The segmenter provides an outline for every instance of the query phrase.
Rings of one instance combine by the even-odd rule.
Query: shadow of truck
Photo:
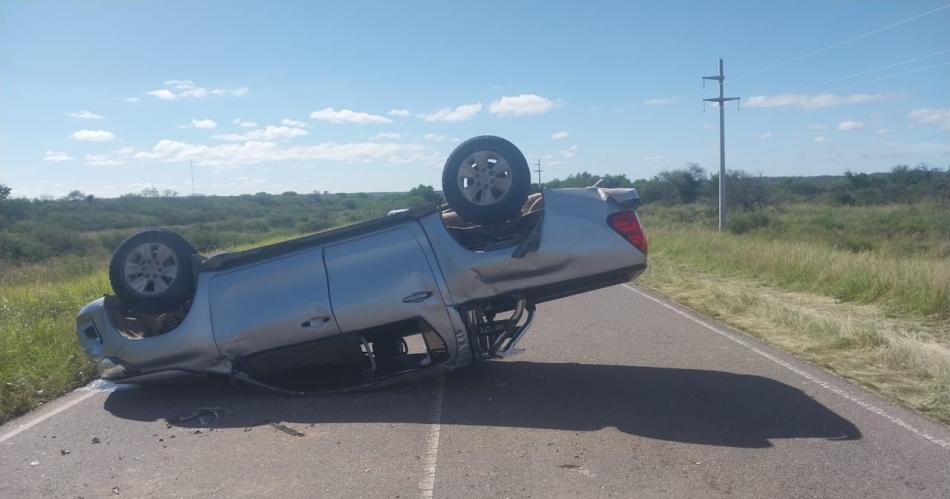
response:
[[[441,424],[588,431],[614,427],[627,434],[667,441],[746,448],[771,447],[770,439],[803,438],[854,440],[862,437],[856,426],[799,390],[769,378],[717,371],[612,365],[502,361],[484,363],[450,375],[446,380]],[[337,423],[430,423],[434,384],[409,385],[383,390],[336,395],[294,397],[211,381],[184,386],[169,386],[115,391],[106,399],[105,409],[120,418],[147,421],[163,419],[185,428],[199,425],[196,421],[176,423],[176,417],[204,406],[221,406],[221,414],[211,425],[217,427],[247,427],[279,421],[304,424]]]

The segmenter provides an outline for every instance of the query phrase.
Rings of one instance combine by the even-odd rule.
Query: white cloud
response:
[[[862,129],[865,125],[863,122],[850,120],[846,120],[839,123],[836,128],[839,131],[853,131]]]
[[[179,97],[174,93],[167,89],[159,89],[146,92],[146,94],[164,100],[175,100]]]
[[[884,94],[852,94],[848,95],[826,94],[780,94],[772,96],[754,96],[744,100],[744,107],[753,108],[798,107],[804,109],[813,109],[885,100],[895,96]]]
[[[574,157],[576,154],[576,152],[579,148],[579,146],[575,144],[564,150],[560,151],[560,154],[565,157],[568,158]]]
[[[243,121],[239,119],[235,119],[232,123],[239,126],[239,127],[246,128],[256,128],[259,126],[258,123],[250,121]]]
[[[818,136],[813,139],[813,141],[816,143],[820,143],[827,142],[828,140],[826,137],[822,136]]]
[[[426,133],[424,136],[425,139],[431,141],[438,142],[442,142],[448,140],[447,136],[443,134]]]
[[[391,109],[387,114],[391,116],[403,118],[403,117],[407,117],[411,116],[411,112],[409,110],[405,109]]]
[[[757,139],[761,140],[765,140],[769,139],[773,137],[773,133],[771,132],[764,132],[757,135]]]
[[[373,140],[396,140],[400,138],[401,134],[397,132],[383,132],[379,133],[373,137]]]
[[[103,166],[109,166],[126,164],[127,160],[133,156],[136,152],[135,148],[127,146],[110,152],[107,154],[88,154],[84,156],[85,162],[90,165]]]
[[[366,142],[344,143],[334,143],[330,142],[307,146],[282,147],[275,142],[263,141],[250,141],[242,143],[213,145],[193,144],[166,139],[162,139],[151,150],[135,153],[134,158],[141,160],[158,160],[174,162],[193,160],[196,164],[214,166],[232,166],[265,162],[288,161],[309,161],[320,160],[353,162],[371,160],[392,163],[400,163],[418,160],[424,148],[418,145],[410,144]]]
[[[912,110],[908,115],[908,118],[917,124],[938,126],[942,130],[950,131],[950,108],[921,108]]]
[[[240,87],[233,89],[214,89],[210,91],[211,94],[217,96],[228,96],[241,97],[245,96],[249,93],[249,89],[246,87]]]
[[[307,130],[295,127],[279,126],[269,125],[263,128],[251,130],[243,134],[229,134],[213,135],[214,139],[234,142],[249,141],[275,141],[288,140],[296,137],[308,135]]]
[[[299,128],[303,128],[307,127],[307,124],[303,122],[287,118],[285,118],[280,121],[282,125]]]
[[[192,80],[167,80],[163,82],[165,85],[170,86],[178,90],[182,90],[187,89],[194,88],[194,84]]]
[[[65,151],[46,151],[43,158],[43,161],[57,162],[70,161],[76,159],[69,155],[69,153]]]
[[[146,92],[144,94],[163,100],[176,100],[180,98],[204,98],[210,95],[221,97],[226,96],[242,97],[250,93],[247,87],[232,88],[206,89],[208,88],[197,86],[192,80],[167,80],[163,83],[169,88],[158,89]]]
[[[515,116],[539,114],[544,113],[556,106],[555,102],[544,97],[533,94],[522,94],[515,96],[505,96],[491,103],[489,107],[490,112],[501,117],[508,116]]]
[[[551,135],[551,139],[556,140],[560,140],[568,137],[569,136],[569,132],[565,131],[558,131],[560,132],[556,132]]]
[[[439,109],[431,113],[420,115],[425,121],[432,122],[456,122],[467,121],[471,119],[480,112],[482,108],[482,103],[477,103],[461,105],[454,108],[448,107]]]
[[[651,106],[660,106],[672,104],[678,102],[679,100],[678,96],[671,96],[669,97],[661,97],[645,99],[643,102],[644,105]]]
[[[880,128],[874,132],[878,135],[884,135],[889,133],[888,129],[884,128]]]
[[[116,137],[112,132],[103,130],[92,130],[85,129],[74,132],[70,135],[74,140],[87,141],[106,142],[112,140]]]
[[[121,165],[127,162],[123,159],[119,159],[107,154],[87,154],[84,158],[87,164],[99,166],[106,166]]]
[[[122,99],[123,101],[131,103],[136,103],[140,101],[141,99],[138,97],[127,97]]]
[[[649,161],[653,162],[654,161],[660,161],[664,159],[664,156],[659,154],[654,154],[656,155],[649,155],[644,157],[643,160],[645,161]]]
[[[185,90],[178,94],[179,97],[188,98],[203,98],[208,96],[209,92],[206,88],[198,87]]]
[[[379,115],[375,115],[363,112],[357,112],[347,109],[342,109],[338,111],[330,106],[322,110],[313,112],[309,115],[311,119],[336,123],[378,124],[392,122],[392,120]]]
[[[213,129],[217,127],[217,123],[210,119],[192,119],[191,124],[194,128],[203,129]]]
[[[105,117],[87,110],[82,110],[77,112],[68,113],[69,116],[80,119],[95,119],[93,120],[105,119]]]

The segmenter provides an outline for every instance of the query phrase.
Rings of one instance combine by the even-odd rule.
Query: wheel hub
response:
[[[145,243],[130,251],[124,263],[124,276],[127,286],[138,295],[147,297],[159,295],[168,289],[176,279],[178,274],[178,263],[174,252],[167,246],[161,243]]]
[[[458,171],[458,185],[464,198],[473,204],[481,206],[489,206],[499,202],[510,192],[512,170],[510,165],[504,157],[492,151],[479,151],[468,156],[462,163]]]

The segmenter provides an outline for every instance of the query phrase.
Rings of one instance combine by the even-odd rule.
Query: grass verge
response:
[[[65,257],[51,259],[44,263],[6,267],[0,275],[0,423],[13,418],[88,382],[96,376],[96,369],[81,350],[75,336],[75,317],[80,308],[90,301],[112,291],[106,272],[108,256],[104,253],[98,256]],[[263,239],[255,243],[231,248],[235,250],[280,241],[288,237]]]
[[[842,302],[831,297],[787,290],[750,279],[699,270],[661,252],[651,256],[650,268],[637,282],[704,314],[880,393],[888,398],[945,423],[950,423],[950,343],[946,320],[930,317],[894,317],[880,306]]]

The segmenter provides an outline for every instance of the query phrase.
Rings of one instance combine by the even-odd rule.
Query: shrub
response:
[[[742,234],[747,233],[753,230],[766,227],[770,225],[770,218],[766,213],[758,211],[749,211],[736,213],[727,218],[726,228],[730,233],[737,234]]]

